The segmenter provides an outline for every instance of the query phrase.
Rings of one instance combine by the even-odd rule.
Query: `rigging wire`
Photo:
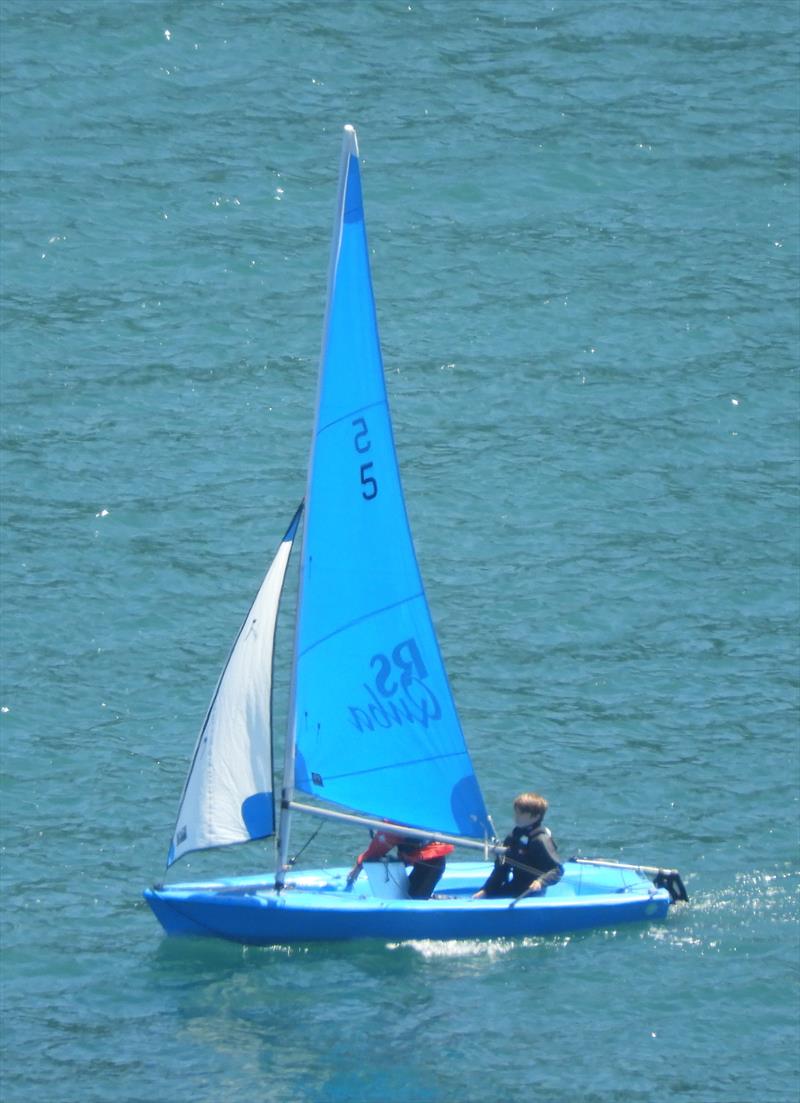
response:
[[[300,849],[294,856],[290,858],[287,864],[288,868],[292,868],[303,853],[320,832],[325,824],[324,819]]]

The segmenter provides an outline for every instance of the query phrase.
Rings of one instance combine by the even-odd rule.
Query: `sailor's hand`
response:
[[[531,884],[527,892],[532,895],[541,893],[544,889],[540,880],[536,879]]]
[[[485,893],[483,889],[482,889],[472,895],[472,899],[480,899],[485,897]]]

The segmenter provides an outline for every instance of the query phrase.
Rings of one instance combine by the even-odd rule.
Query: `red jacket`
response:
[[[357,859],[358,864],[378,859],[386,855],[396,845],[398,849],[398,856],[407,864],[416,864],[438,858],[442,858],[454,851],[453,845],[444,843],[430,842],[415,838],[408,838],[381,830],[376,833],[366,850]]]

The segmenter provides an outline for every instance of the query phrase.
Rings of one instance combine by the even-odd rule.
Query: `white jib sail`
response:
[[[218,684],[198,740],[179,807],[177,822],[167,860],[168,867],[188,852],[240,843],[274,834],[271,719],[272,662],[279,603],[293,541],[303,506],[299,507],[240,630]]]

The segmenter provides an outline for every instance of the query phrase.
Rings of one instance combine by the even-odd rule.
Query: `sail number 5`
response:
[[[360,480],[362,488],[362,497],[368,501],[374,499],[378,492],[378,485],[376,479],[368,472],[375,466],[371,460],[360,464]],[[362,455],[369,452],[371,448],[371,443],[367,424],[364,418],[355,418],[352,423],[353,427],[357,430],[353,441],[356,452]]]

